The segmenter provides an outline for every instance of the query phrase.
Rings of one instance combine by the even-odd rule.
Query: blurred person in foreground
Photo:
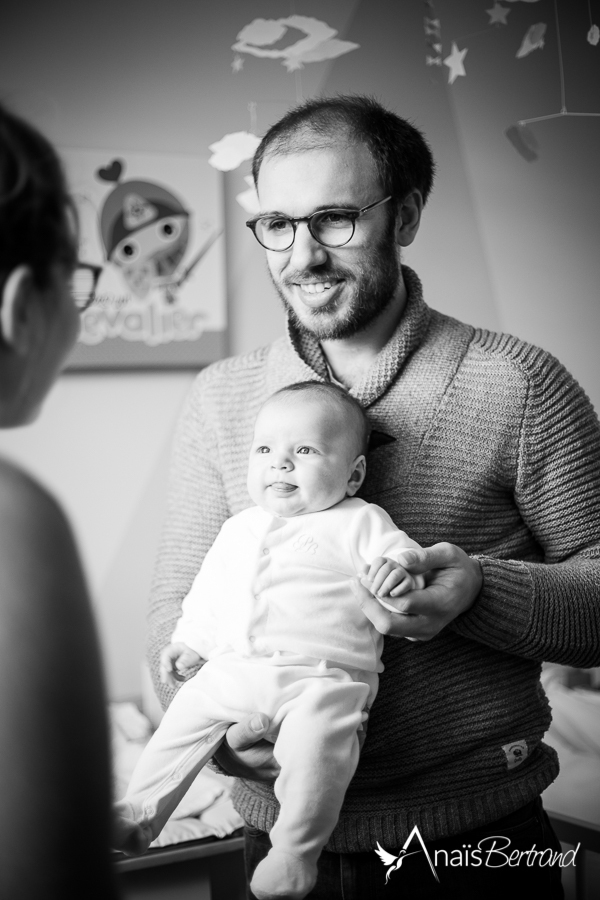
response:
[[[0,897],[23,900],[61,900],[91,896],[112,900],[118,898],[109,860],[110,769],[101,662],[88,593],[75,541],[63,510],[44,488],[6,459],[0,461],[0,767]],[[79,312],[70,287],[77,264],[77,241],[74,212],[59,159],[46,139],[26,123],[0,106],[0,426],[11,429],[34,421],[79,332]],[[83,813],[85,829],[78,824]]]

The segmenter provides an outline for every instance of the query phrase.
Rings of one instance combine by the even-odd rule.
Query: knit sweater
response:
[[[336,828],[327,847],[336,853],[400,846],[416,823],[425,840],[433,840],[491,823],[537,797],[558,774],[557,755],[541,741],[550,721],[550,709],[539,680],[542,659],[582,667],[600,665],[600,425],[588,399],[569,373],[548,353],[513,337],[470,327],[426,307],[416,274],[402,268],[409,298],[398,329],[351,392],[366,410],[374,429],[392,438],[369,453],[367,475],[359,496],[384,508],[398,526],[423,546],[447,540],[480,559],[484,585],[473,606],[427,643],[386,637],[379,694],[372,709],[366,741]],[[157,679],[159,652],[168,641],[199,566],[226,518],[252,505],[246,489],[246,472],[255,416],[263,400],[281,386],[305,379],[328,381],[327,363],[317,340],[290,327],[288,336],[254,352],[214,364],[200,373],[192,388],[175,436],[167,515],[152,591],[149,619],[149,659],[164,704],[173,696]],[[278,805],[270,785],[238,780],[233,799],[245,821],[268,832],[276,819]]]

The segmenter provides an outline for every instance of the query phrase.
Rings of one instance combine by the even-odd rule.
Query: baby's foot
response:
[[[250,887],[253,894],[259,900],[302,900],[313,888],[317,879],[317,868],[315,864],[309,863],[306,860],[280,850],[271,849],[266,858],[261,861],[254,872]]]
[[[113,818],[112,837],[112,848],[120,851],[129,856],[137,856],[142,855],[147,851],[151,841],[151,836],[148,830],[134,821],[120,815],[115,814]]]

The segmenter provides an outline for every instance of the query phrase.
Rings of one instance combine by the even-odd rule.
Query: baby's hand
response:
[[[374,560],[367,573],[361,577],[361,581],[387,608],[394,609],[383,602],[382,598],[387,597],[396,598],[410,591],[423,587],[423,576],[412,576],[396,561],[385,557],[381,557]]]
[[[178,682],[186,681],[183,673],[196,666],[203,660],[197,652],[188,647],[184,642],[170,643],[161,653],[160,662],[160,678],[162,683],[176,688]]]

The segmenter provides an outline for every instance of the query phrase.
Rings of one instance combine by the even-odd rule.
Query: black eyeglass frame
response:
[[[76,302],[74,297],[75,305],[79,313],[82,313],[90,307],[94,300],[96,295],[96,290],[100,276],[103,271],[103,267],[98,265],[85,262],[78,260],[73,268],[72,277],[74,277],[78,269],[84,269],[92,272],[93,276],[92,286],[88,296],[83,304],[81,305]]]
[[[337,249],[347,245],[353,238],[356,226],[356,221],[367,212],[380,206],[393,198],[391,194],[382,199],[359,209],[330,208],[316,211],[305,217],[290,217],[283,215],[259,216],[246,222],[246,226],[250,228],[256,239],[261,246],[271,252],[285,252],[291,249],[295,240],[297,225],[301,222],[306,222],[310,235],[321,245],[331,249]],[[323,216],[330,213],[339,213],[349,218],[352,223],[352,231],[347,240],[340,244],[330,244],[320,240],[314,232],[312,226],[312,219],[318,216]],[[256,232],[256,228],[260,220],[284,220],[291,223],[293,231],[290,244],[286,247],[274,249],[266,246],[259,238]]]

